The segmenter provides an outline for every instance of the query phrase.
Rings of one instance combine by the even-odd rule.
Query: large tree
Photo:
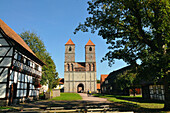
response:
[[[84,23],[80,23],[78,27],[75,29],[75,33],[80,30],[81,30],[87,33],[90,29],[93,34],[96,30],[100,36],[107,40],[107,44],[110,44],[109,48],[110,50],[105,56],[102,60],[108,60],[110,64],[114,63],[114,59],[122,59],[129,64],[136,65],[138,70],[137,71],[138,76],[142,75],[143,79],[147,80],[154,79],[154,78],[158,80],[163,78],[165,85],[164,83],[165,89],[165,108],[170,108],[170,95],[169,97],[170,91],[170,60],[170,16],[169,18],[170,10],[170,0],[93,0],[88,2],[89,6],[87,10],[90,15]],[[141,61],[140,65],[137,64],[137,60]]]
[[[39,59],[41,59],[46,65],[45,64],[42,68],[42,78],[40,83],[43,85],[49,84],[48,85],[50,90],[51,89],[53,88],[56,87],[58,79],[58,73],[56,72],[56,68],[55,64],[52,59],[48,52],[47,51],[43,42],[37,34],[33,32],[27,31],[25,31],[19,34],[23,39],[36,55]]]

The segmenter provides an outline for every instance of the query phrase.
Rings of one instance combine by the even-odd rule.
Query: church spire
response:
[[[89,38],[89,40],[86,45],[87,46],[95,46],[95,45]]]
[[[64,45],[75,45],[71,39],[69,39],[67,43]]]

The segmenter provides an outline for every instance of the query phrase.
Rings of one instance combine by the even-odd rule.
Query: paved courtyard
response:
[[[107,99],[95,97],[92,96],[88,97],[87,94],[83,93],[78,93],[81,95],[83,99],[82,100],[70,101],[62,101],[46,100],[42,100],[28,103],[24,103],[19,105],[16,105],[16,108],[18,108],[18,112],[38,112],[72,112],[101,112],[101,111],[106,113],[106,111],[110,113],[112,112],[115,113],[119,111],[119,109],[115,108],[114,109],[114,104],[111,102],[107,101]],[[133,112],[128,112],[131,113]]]
[[[87,94],[83,93],[79,93],[79,94],[83,99],[82,100],[87,102],[99,104],[100,103],[112,103],[106,100],[108,99],[96,97],[90,96],[88,98]]]

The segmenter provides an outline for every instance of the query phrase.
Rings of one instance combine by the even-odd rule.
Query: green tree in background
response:
[[[116,83],[120,90],[121,89],[122,91],[127,88],[129,89],[132,89],[134,97],[136,95],[135,88],[138,87],[139,87],[136,77],[136,72],[135,74],[133,70],[128,70],[122,74],[119,74],[116,78],[114,82],[115,85]]]
[[[105,56],[102,60],[109,60],[109,65],[113,64],[115,59],[123,59],[127,63],[132,65],[136,65],[137,69],[137,76],[142,80],[153,80],[154,79],[158,81],[160,79],[164,80],[165,92],[165,108],[170,109],[170,61],[170,16],[169,18],[170,10],[170,0],[93,0],[88,2],[89,6],[87,10],[90,15],[83,24],[81,22],[75,30],[75,33],[80,30],[84,32],[88,32],[91,29],[92,34],[93,33],[98,30],[98,35],[102,37],[107,40],[107,44],[110,44],[109,48],[110,50]],[[141,60],[141,65],[137,64],[137,60]]]
[[[50,89],[55,88],[58,83],[57,81],[58,77],[58,73],[56,72],[56,68],[55,64],[52,59],[48,52],[47,51],[44,44],[41,40],[39,36],[37,36],[37,34],[33,32],[27,31],[25,31],[20,34],[19,34],[23,39],[36,55],[37,57],[43,61],[46,65],[45,64],[42,68],[42,79],[40,83],[43,85],[44,85],[48,84],[49,88]]]

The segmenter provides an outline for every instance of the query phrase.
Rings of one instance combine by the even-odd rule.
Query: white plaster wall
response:
[[[7,67],[0,76],[0,82],[7,82],[8,69]],[[4,70],[1,68],[0,68],[0,70]],[[0,72],[1,72],[2,71],[0,71]]]
[[[11,64],[11,62],[12,58],[6,58],[8,57],[4,58],[2,62],[1,61],[0,66],[10,66]]]
[[[15,73],[14,76],[14,83],[17,83],[18,79],[17,73]]]
[[[13,54],[13,48],[11,48],[7,55],[8,56],[12,56]]]
[[[0,98],[5,98],[6,94],[6,84],[0,84]]]
[[[17,59],[18,55],[18,53],[15,53],[14,58]]]
[[[0,56],[5,56],[5,55],[9,49],[9,47],[0,47]],[[9,53],[11,53],[12,50],[11,49]]]
[[[4,38],[0,38],[0,46],[8,46],[8,44]]]
[[[48,83],[47,85],[44,85],[40,88],[44,91],[45,89],[47,92],[48,88]]]
[[[53,89],[60,89],[64,88],[64,85],[62,84],[60,84],[56,86],[57,87]]]

